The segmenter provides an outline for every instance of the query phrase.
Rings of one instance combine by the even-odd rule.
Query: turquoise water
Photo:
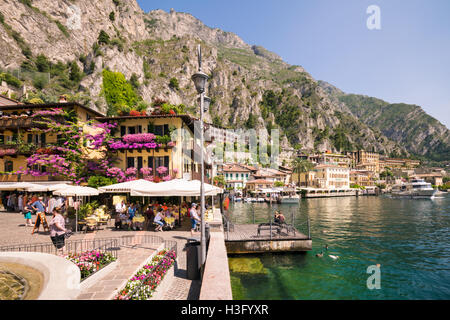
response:
[[[294,220],[299,229],[305,230],[304,219],[309,214],[313,244],[313,250],[307,253],[289,254],[270,254],[229,257],[234,299],[450,299],[450,195],[432,199],[393,199],[386,197],[354,197],[301,200],[300,205],[278,205],[237,203],[230,206],[233,221],[242,223],[265,222],[275,209],[281,209],[288,221]],[[367,289],[367,280],[372,274],[367,273],[367,267],[380,264],[380,289]],[[322,259],[315,256],[321,251],[325,252]],[[329,254],[340,256],[337,260],[330,259]],[[323,248],[328,244],[328,252]]]

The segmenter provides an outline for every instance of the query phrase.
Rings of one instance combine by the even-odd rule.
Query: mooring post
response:
[[[272,219],[270,219],[270,240],[272,240]]]
[[[308,233],[308,239],[311,239],[310,226],[309,214],[307,218]]]

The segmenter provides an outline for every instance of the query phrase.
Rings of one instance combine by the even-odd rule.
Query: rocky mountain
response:
[[[341,151],[362,148],[390,155],[430,154],[414,148],[397,137],[410,134],[402,126],[383,128],[379,122],[370,120],[370,110],[357,112],[356,104],[351,103],[339,89],[314,79],[300,66],[290,66],[277,55],[260,46],[247,44],[235,34],[208,27],[188,13],[157,10],[145,13],[134,0],[1,0],[0,5],[0,40],[2,44],[0,59],[0,71],[11,89],[16,91],[19,98],[21,86],[25,84],[29,94],[20,97],[21,100],[36,98],[46,101],[54,101],[63,93],[104,113],[111,112],[113,103],[107,91],[110,86],[106,83],[104,69],[118,73],[112,86],[132,86],[132,90],[122,90],[140,98],[124,97],[123,104],[150,103],[156,99],[166,100],[173,104],[185,104],[188,112],[195,115],[197,111],[197,95],[190,78],[197,69],[197,45],[202,44],[203,69],[210,77],[208,94],[213,100],[206,120],[220,126],[234,128],[281,128],[284,148],[290,146],[306,151],[325,150]],[[417,135],[418,143],[437,145],[435,134],[446,134],[438,124],[430,123],[428,135]],[[446,140],[442,139],[442,148],[448,152],[448,131]]]

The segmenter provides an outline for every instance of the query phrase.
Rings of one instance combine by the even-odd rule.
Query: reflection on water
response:
[[[300,205],[279,205],[236,203],[231,206],[232,220],[237,223],[256,223],[267,222],[276,210],[281,210],[289,222],[293,221],[299,229],[308,215],[311,222],[311,234],[313,241],[313,251],[303,254],[269,254],[250,256],[253,260],[257,256],[267,273],[254,274],[232,271],[233,294],[239,299],[450,299],[450,248],[449,244],[450,218],[450,197],[446,196],[435,200],[421,199],[393,199],[386,197],[354,197],[302,200]],[[367,266],[381,263],[381,290],[367,290],[366,282],[370,274],[366,274]],[[232,256],[234,265],[248,258]],[[324,252],[324,258],[316,258],[316,253]],[[337,260],[330,259],[329,254],[340,256]],[[328,244],[328,251],[323,248]]]

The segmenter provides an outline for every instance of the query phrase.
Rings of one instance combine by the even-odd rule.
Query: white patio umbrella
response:
[[[140,189],[151,188],[152,186],[156,184],[156,183],[146,180],[142,179],[138,179],[140,180],[129,181],[121,183],[111,185],[98,188],[99,191],[103,193],[130,193],[132,189]]]
[[[8,184],[4,184],[0,185],[0,191],[5,191],[22,190],[26,190],[30,188],[37,188],[41,187],[40,185],[27,182],[18,182],[16,183]]]
[[[89,187],[75,186],[66,186],[68,187],[64,188],[53,191],[53,194],[63,196],[74,196],[78,198],[86,196],[94,196],[99,194],[99,192],[97,189]],[[78,232],[78,210],[77,208],[76,215],[76,232]]]
[[[169,181],[160,183],[156,183],[148,187],[144,188],[135,188],[131,190],[131,196],[200,196],[200,187],[201,183],[197,180],[174,179]],[[223,192],[222,189],[209,184],[205,184],[205,196],[213,196]]]
[[[78,197],[85,196],[92,196],[99,195],[99,191],[97,189],[89,187],[75,186],[68,186],[57,190],[53,191],[53,194],[63,196],[80,196]]]

